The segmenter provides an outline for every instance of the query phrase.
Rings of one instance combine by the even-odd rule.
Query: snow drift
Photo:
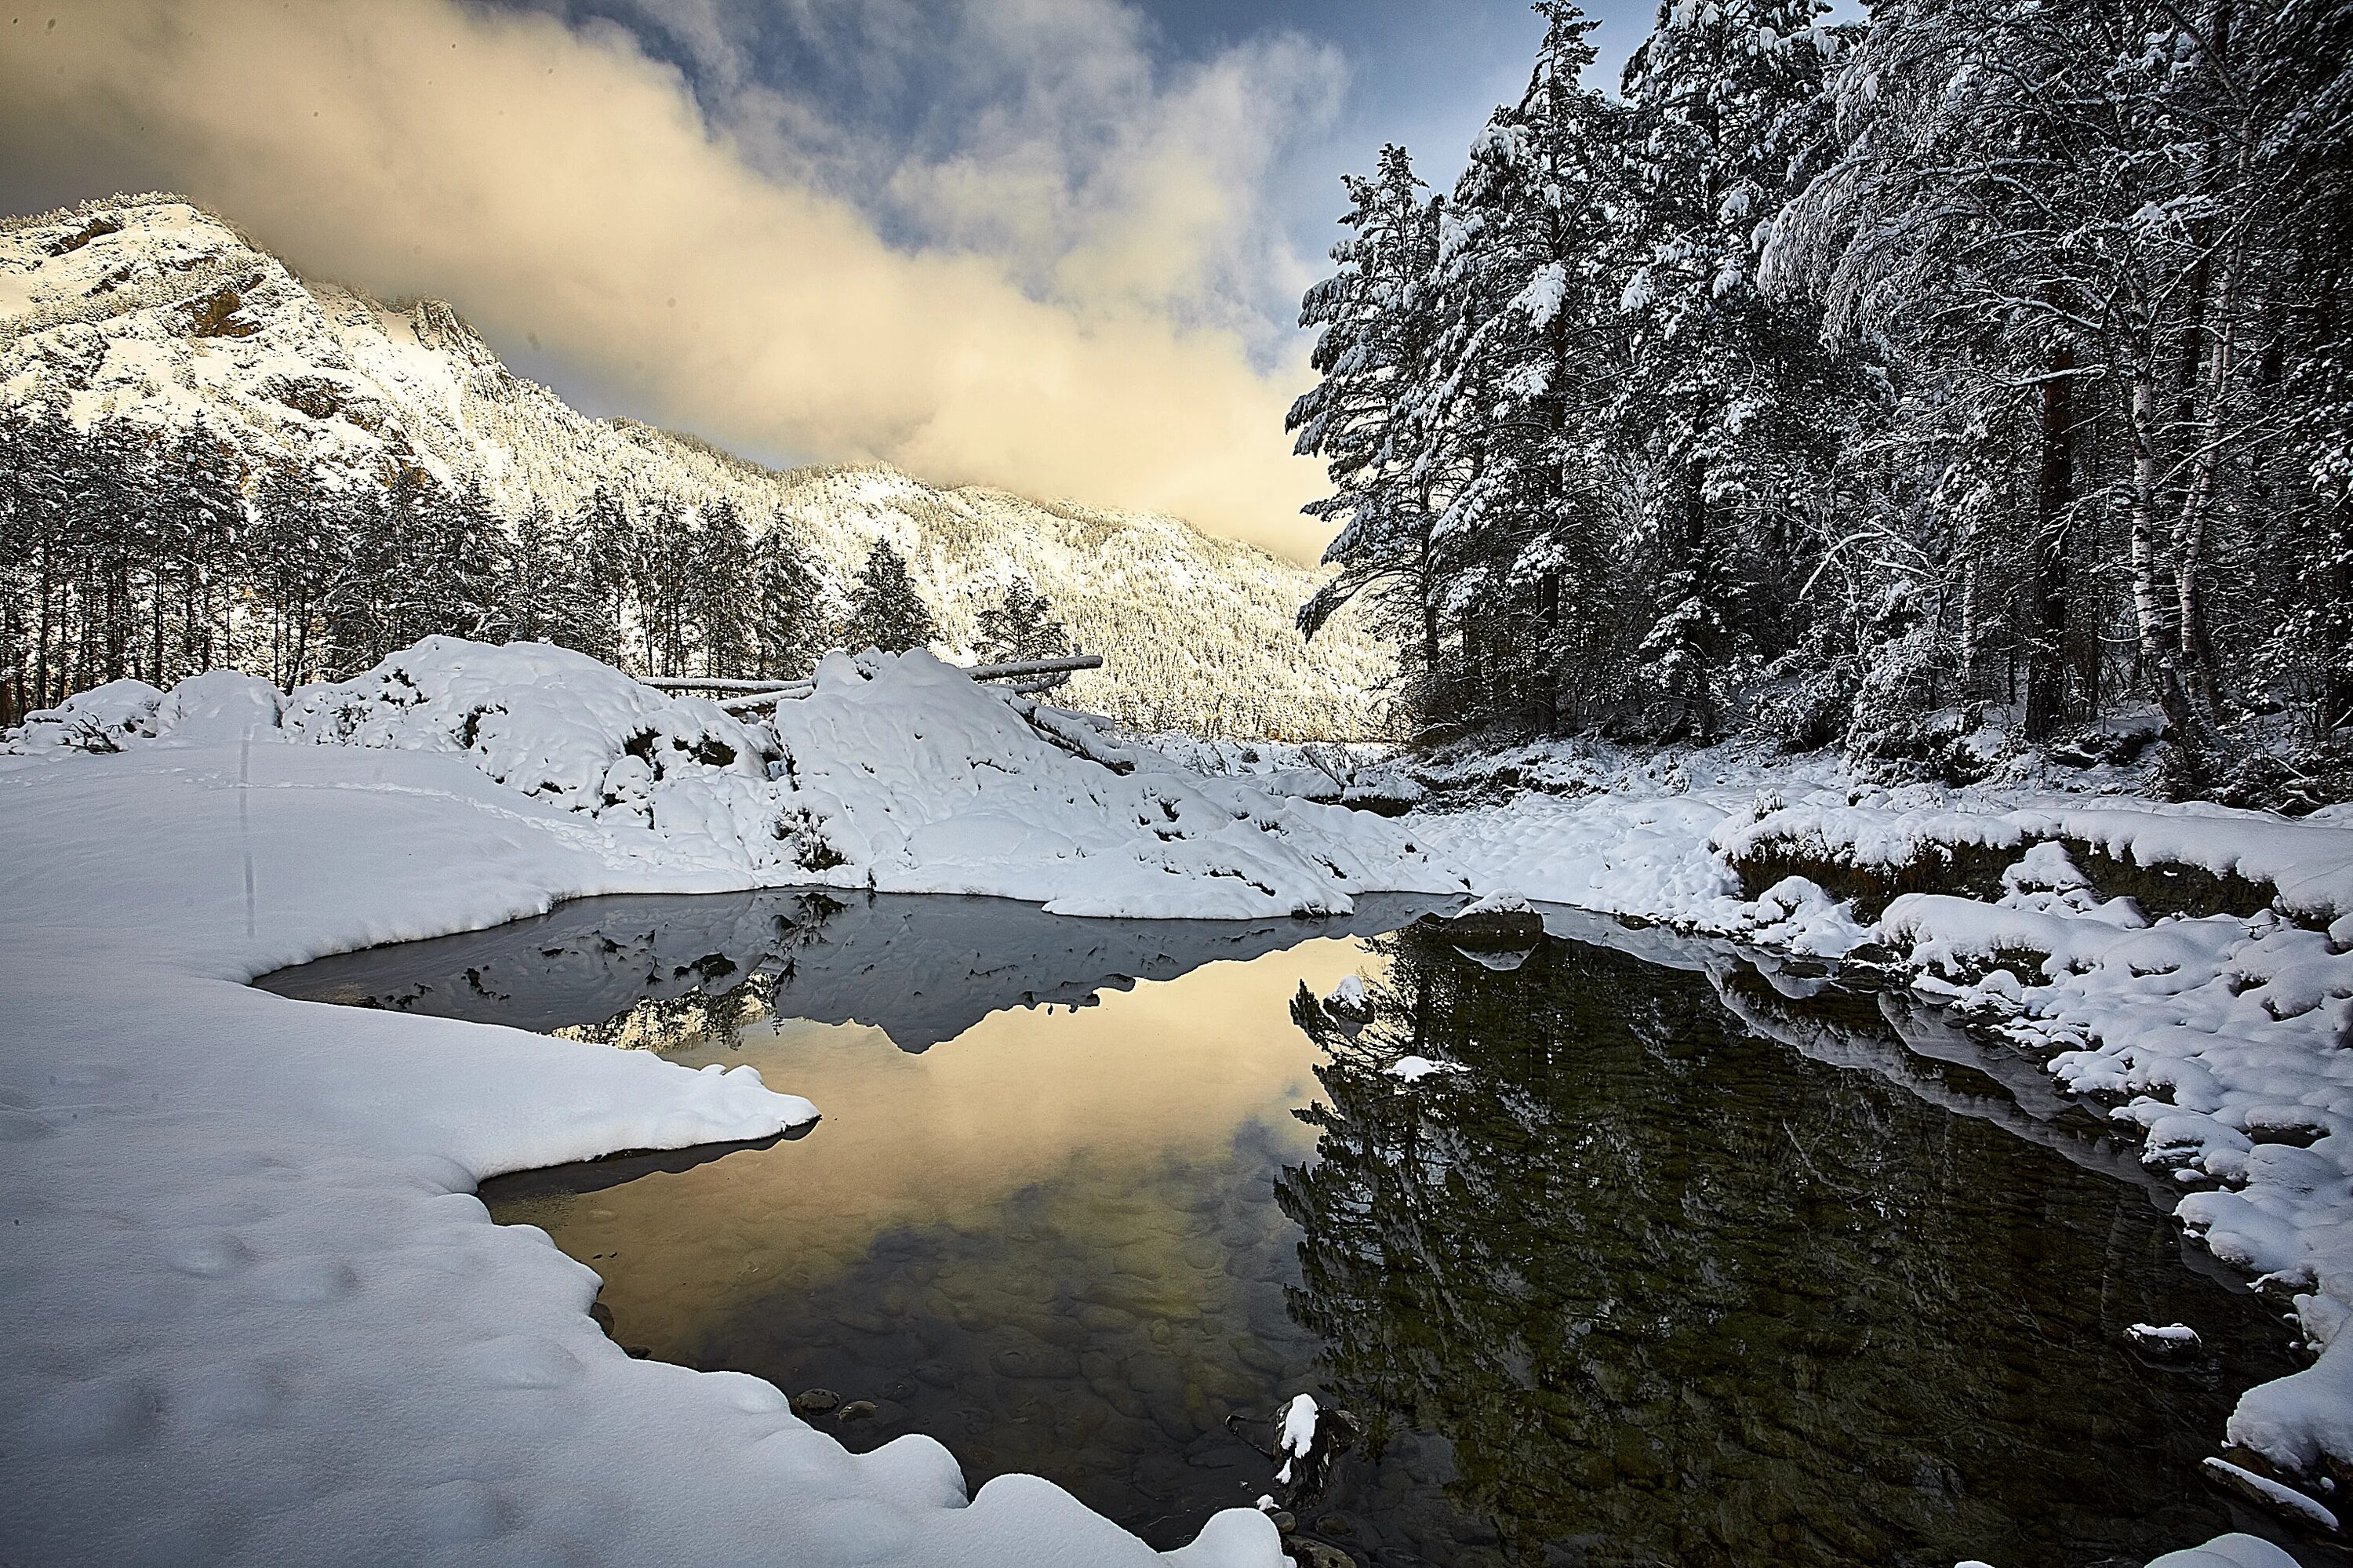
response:
[[[1114,744],[1100,721],[980,685],[924,652],[828,656],[811,696],[781,704],[772,721],[744,722],[704,700],[664,694],[577,652],[540,643],[492,646],[434,636],[350,680],[281,695],[261,680],[219,672],[190,679],[168,694],[134,682],[115,682],[30,718],[11,748],[37,755],[253,740],[459,753],[497,783],[607,829],[649,832],[665,860],[744,879],[902,892],[985,893],[1035,901],[1060,914],[1232,918],[1345,913],[1360,891],[1458,891],[1463,884],[1405,829],[1379,817],[1258,789],[1248,779],[1194,776],[1149,748]]]
[[[800,1421],[765,1382],[632,1360],[586,1316],[598,1278],[529,1228],[494,1226],[472,1191],[488,1175],[618,1151],[773,1136],[817,1114],[747,1070],[691,1072],[652,1057],[492,1026],[295,1002],[244,985],[254,975],[339,950],[501,923],[575,895],[743,888],[829,845],[839,881],[972,883],[1050,806],[1071,819],[1055,888],[1100,900],[1147,885],[1166,907],[1189,889],[1209,909],[1333,903],[1377,865],[1423,874],[1382,823],[1217,797],[1059,747],[1011,703],[922,658],[830,665],[821,692],[777,729],[666,697],[560,652],[434,642],[353,681],[286,695],[241,676],[200,676],[166,694],[119,682],[26,727],[0,759],[0,1309],[16,1327],[0,1350],[0,1538],[30,1561],[394,1563],[755,1561],[1280,1568],[1275,1529],[1249,1509],[1216,1515],[1188,1549],[1163,1557],[1035,1477],[1001,1477],[968,1498],[953,1457],[925,1437],[855,1457]],[[907,726],[892,751],[873,726]]]

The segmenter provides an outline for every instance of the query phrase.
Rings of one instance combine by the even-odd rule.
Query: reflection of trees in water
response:
[[[1596,948],[1547,939],[1517,971],[1491,973],[1425,933],[1390,937],[1375,1021],[1354,1039],[1324,1031],[1326,1104],[1299,1113],[1321,1130],[1317,1163],[1285,1172],[1278,1199],[1305,1234],[1293,1316],[1324,1339],[1330,1385],[1386,1441],[1402,1426],[1440,1434],[1455,1446],[1454,1501],[1492,1519],[1509,1555],[1528,1562],[1725,1563],[2085,1561],[2194,1539],[2225,1517],[2190,1478],[2227,1403],[2220,1389],[2143,1368],[2120,1349],[2121,1326],[2137,1317],[2212,1322],[2221,1293],[2179,1268],[2170,1233],[2137,1191],[2083,1172],[1981,1122],[1940,1112],[1877,1075],[1827,1067],[1732,1026],[1706,980]],[[1382,1069],[1406,1053],[1451,1059],[1465,1068],[1404,1086]]]
[[[731,1042],[743,1030],[778,1014],[778,999],[789,991],[797,969],[799,950],[821,939],[825,922],[849,906],[822,893],[795,895],[788,910],[776,913],[773,934],[749,969],[725,953],[713,952],[689,963],[649,973],[645,981],[646,995],[626,1012],[603,1022],[552,1029],[559,1037],[661,1053],[678,1052],[711,1042]],[[607,938],[604,945],[614,955],[623,950]]]

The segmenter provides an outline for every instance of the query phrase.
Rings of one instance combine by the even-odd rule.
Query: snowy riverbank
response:
[[[333,951],[499,923],[576,895],[791,884],[1008,895],[1071,914],[1219,916],[1340,911],[1366,891],[1508,893],[1711,932],[1788,959],[1861,956],[2007,1034],[2073,1087],[2107,1099],[2186,1189],[2180,1213],[2215,1252],[2293,1298],[2318,1364],[2248,1393],[2230,1428],[2231,1456],[2328,1499],[2353,1457],[2353,823],[2050,796],[1976,797],[1853,786],[1825,765],[1696,758],[1619,770],[1588,793],[1524,793],[1393,819],[1314,803],[1279,779],[1198,774],[1085,718],[980,688],[923,657],[828,661],[816,694],[761,725],[657,693],[562,651],[433,641],[353,681],[285,696],[243,676],[202,676],[167,694],[118,683],[27,728],[0,764],[0,842],[11,895],[0,915],[0,1160],[11,1249],[0,1304],[21,1325],[0,1363],[1,1532],[47,1560],[497,1560],[565,1555],[617,1563],[754,1551],[797,1562],[1150,1562],[1146,1549],[1040,1481],[1009,1477],[965,1502],[954,1460],[923,1438],[856,1459],[794,1418],[767,1383],[628,1361],[585,1314],[596,1281],[531,1232],[494,1227],[470,1192],[486,1175],[619,1150],[774,1135],[814,1113],[758,1082],[504,1029],[297,1004],[244,986],[254,974]],[[1273,1565],[1278,1546],[1262,1519],[1219,1514],[1183,1562]],[[2158,912],[2166,870],[2204,877],[2190,892],[2279,905],[2184,918]],[[1900,890],[1907,878],[1973,883],[1976,898]],[[2137,871],[2149,908],[2097,885]]]
[[[1874,788],[1817,762],[1762,763],[1724,752],[1613,768],[1555,763],[1568,791],[1409,821],[1483,892],[1507,887],[1531,897],[1731,938],[1773,956],[1864,961],[1997,1033],[2146,1139],[2144,1161],[2179,1181],[2181,1224],[2294,1311],[2316,1365],[2244,1394],[2226,1433],[2230,1458],[2297,1485],[2331,1512],[2353,1473],[2353,812],[2342,807],[2300,821],[2206,805],[2166,806],[2119,796]]]
[[[0,758],[0,1202],[8,1218],[0,1308],[19,1328],[0,1354],[0,1540],[36,1562],[702,1561],[1145,1563],[1156,1555],[1042,1480],[1007,1477],[967,1500],[953,1457],[920,1437],[857,1458],[802,1424],[764,1382],[630,1360],[586,1315],[597,1281],[533,1231],[495,1227],[471,1191],[487,1175],[623,1150],[771,1136],[815,1114],[745,1071],[694,1074],[649,1056],[456,1022],[300,1004],[246,987],[252,975],[335,950],[495,924],[585,894],[736,888],[764,880],[1000,892],[1079,906],[1212,915],[1344,902],[1386,853],[1409,881],[1433,873],[1378,819],[1192,783],[1075,737],[1056,747],[1004,699],[933,666],[828,667],[827,688],[787,715],[772,781],[766,734],[555,653],[443,646],[366,679],[285,700],[243,677],[204,676],[166,695],[118,685],[27,736],[33,755]],[[1280,1561],[1272,1526],[1246,1510],[1217,1516],[1180,1562],[1267,1568]],[[818,867],[775,860],[822,842]]]

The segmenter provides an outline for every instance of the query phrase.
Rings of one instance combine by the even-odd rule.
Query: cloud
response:
[[[449,0],[286,5],[263,0],[100,0],[0,31],[0,144],[91,192],[146,185],[180,190],[220,209],[302,269],[386,294],[448,297],[496,340],[535,339],[635,413],[754,450],[885,460],[933,479],[1163,511],[1293,556],[1313,556],[1323,530],[1294,514],[1320,477],[1288,450],[1281,417],[1304,374],[1296,344],[1271,344],[1235,282],[1256,264],[1293,267],[1256,206],[1259,177],[1280,154],[1287,125],[1325,111],[1337,90],[1337,62],[1296,38],[1259,40],[1157,79],[1134,14],[1107,0],[1026,0],[1005,5],[791,0],[775,10],[866,89],[934,91],[945,117],[891,145],[821,102],[763,81],[761,18],[727,0],[660,6],[662,33],[544,10],[491,11]],[[928,17],[935,26],[888,49],[874,41]]]

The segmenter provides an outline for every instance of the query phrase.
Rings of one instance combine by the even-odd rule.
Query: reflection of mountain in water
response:
[[[2105,1178],[2094,1140],[2027,1115],[1980,1074],[1907,1056],[1864,999],[1789,995],[1686,946],[1681,966],[1712,971],[1704,985],[1618,948],[1548,938],[1516,971],[1476,966],[1432,935],[1409,929],[1382,940],[1391,958],[1373,1023],[1354,1039],[1321,1029],[1328,1103],[1299,1113],[1320,1130],[1316,1161],[1285,1173],[1278,1196],[1305,1234],[1292,1314],[1323,1340],[1328,1385],[1383,1437],[1419,1430],[1452,1444],[1454,1502],[1493,1520],[1509,1561],[1599,1564],[2076,1563],[2146,1555],[2239,1524],[2197,1471],[2236,1391],[2290,1365],[2260,1303],[2184,1269],[2172,1227],[2138,1188]],[[2133,1320],[2191,1322],[2217,1354],[2195,1370],[2156,1370],[2132,1356],[2122,1332]],[[1462,1065],[1407,1088],[1383,1069],[1408,1052]]]
[[[736,895],[604,897],[565,904],[546,916],[490,930],[343,954],[266,976],[256,983],[290,997],[457,1017],[663,1050],[729,1033],[764,1015],[876,1025],[903,1049],[920,1053],[1005,1007],[1089,1004],[1102,989],[1175,977],[1208,962],[1251,959],[1311,938],[1391,929],[1424,906],[1405,897],[1360,897],[1356,916],[1309,921],[1112,921],[1050,916],[1038,906],[1000,899],[766,890]]]

